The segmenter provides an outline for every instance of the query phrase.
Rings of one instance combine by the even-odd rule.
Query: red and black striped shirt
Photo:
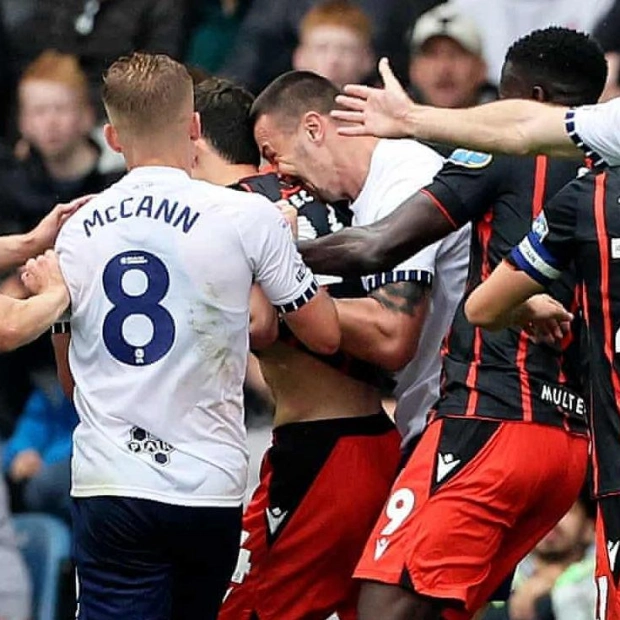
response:
[[[526,421],[563,427],[571,431],[585,433],[586,426],[580,364],[577,357],[570,357],[579,333],[574,333],[559,347],[533,344],[522,330],[509,328],[493,333],[471,325],[464,316],[464,299],[459,306],[444,349],[442,391],[435,415],[439,417],[463,416]],[[469,292],[486,278],[530,228],[533,220],[541,211],[545,202],[575,177],[582,163],[550,160],[544,156],[526,158],[477,154],[459,149],[425,192],[456,227],[470,221],[474,223],[468,288]],[[575,276],[569,271],[549,292],[567,307],[573,307],[575,296]]]
[[[528,235],[511,253],[510,262],[544,285],[555,282],[563,270],[573,262],[577,277],[582,286],[581,305],[588,330],[587,339],[590,383],[589,404],[592,437],[595,491],[600,496],[620,493],[620,365],[618,357],[620,353],[620,168],[612,168],[605,172],[592,172],[568,185],[548,204]]]

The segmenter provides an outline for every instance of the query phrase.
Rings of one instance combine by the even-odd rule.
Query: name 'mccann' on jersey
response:
[[[242,386],[246,368],[248,344],[249,292],[253,281],[258,282],[273,305],[283,312],[297,309],[313,297],[318,287],[310,270],[304,265],[292,241],[289,226],[266,198],[191,180],[184,171],[166,167],[140,167],[131,171],[120,181],[96,197],[65,224],[56,243],[62,271],[71,295],[71,340],[68,359],[76,384],[74,400],[81,420],[74,434],[72,493],[75,497],[122,496],[187,506],[239,506],[244,496],[248,456],[243,418]]]

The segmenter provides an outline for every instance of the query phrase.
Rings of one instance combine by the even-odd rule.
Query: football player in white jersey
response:
[[[576,158],[584,153],[596,165],[604,164],[612,166],[620,165],[620,98],[597,104],[572,108],[523,99],[505,100],[465,109],[446,110],[415,104],[406,93],[390,69],[388,61],[384,57],[378,65],[384,84],[382,89],[359,85],[345,86],[345,95],[338,97],[338,103],[347,109],[333,110],[333,117],[351,123],[340,128],[342,135],[356,136],[371,135],[387,138],[414,136],[420,139],[455,144],[481,151],[521,155],[541,153],[557,157]]]
[[[398,469],[400,436],[381,406],[382,389],[391,383],[377,365],[362,361],[341,350],[330,356],[319,356],[308,350],[281,325],[276,343],[257,352],[251,323],[251,341],[275,405],[272,442],[262,459],[259,484],[244,512],[242,542],[237,566],[218,619],[223,620],[247,620],[253,617],[282,620],[327,616],[336,611],[340,620],[356,619],[358,586],[350,577]],[[249,112],[254,99],[249,92],[229,81],[211,76],[195,88],[196,111],[200,112],[203,137],[197,141],[197,155],[193,176],[244,191],[260,193],[275,201],[285,197],[298,218],[299,239],[315,238],[341,229],[351,221],[345,210],[324,203],[297,180],[281,178],[271,170],[259,172],[260,155],[252,133]],[[402,344],[383,358],[398,366],[416,344],[416,335],[425,316],[386,308],[382,311],[398,324]],[[359,297],[365,294],[360,278],[320,278],[316,279],[327,286],[332,297]],[[429,288],[426,283],[410,282],[402,285],[418,290],[421,301]]]
[[[215,618],[236,561],[248,457],[243,422],[242,386],[248,351],[248,309],[251,284],[255,280],[295,334],[310,347],[329,354],[339,346],[340,335],[334,303],[318,286],[296,251],[288,226],[269,200],[190,179],[189,174],[201,125],[193,109],[193,86],[185,67],[163,55],[136,54],[115,61],[104,77],[103,100],[110,121],[104,132],[110,147],[124,155],[129,174],[94,199],[66,223],[55,245],[71,299],[70,334],[54,341],[65,376],[74,379],[73,398],[81,420],[74,434],[72,485],[75,552],[79,589],[79,617],[91,620],[128,619]]]
[[[430,182],[443,165],[443,160],[434,150],[414,140],[379,140],[373,137],[353,140],[337,133],[338,125],[330,120],[329,111],[338,92],[327,80],[309,72],[291,72],[278,78],[259,95],[252,109],[255,137],[264,156],[275,164],[280,172],[301,178],[327,200],[350,199],[354,226],[363,226],[380,220],[397,208],[410,191],[417,191]],[[416,378],[407,385],[407,401],[416,404],[396,413],[397,426],[410,441],[423,430],[427,413],[439,396],[440,344],[450,325],[464,289],[468,265],[471,228],[466,226],[386,272],[363,277],[369,294],[367,300],[336,300],[342,331],[342,347],[362,359],[371,359],[381,363],[381,354],[389,355],[389,342],[394,348],[404,334],[397,327],[390,342],[385,339],[385,333],[392,333],[380,320],[385,316],[381,307],[398,307],[402,313],[413,312],[426,316],[415,339],[418,351],[403,376]],[[417,301],[407,297],[406,282],[427,282],[430,292]],[[389,299],[400,286],[401,300]]]
[[[263,154],[283,174],[301,178],[325,200],[352,200],[353,226],[373,222],[396,208],[407,194],[428,184],[444,163],[435,151],[413,140],[397,142],[368,139],[360,141],[338,136],[328,114],[338,90],[327,80],[310,72],[293,72],[276,79],[256,100],[253,107],[254,135]],[[248,510],[244,523],[249,533],[240,557],[248,559],[220,613],[220,620],[250,620],[252,611],[265,620],[292,620],[304,617],[320,617],[311,607],[326,590],[322,582],[329,582],[340,566],[345,552],[359,555],[368,531],[368,494],[357,498],[354,488],[373,485],[373,475],[384,463],[365,470],[349,464],[336,451],[300,505],[300,509],[278,532],[278,538],[267,534],[267,550],[255,541],[262,525]],[[464,230],[422,252],[393,269],[365,278],[366,297],[335,299],[343,334],[341,349],[351,356],[396,370],[412,359],[414,405],[399,419],[405,433],[414,417],[422,428],[429,408],[439,395],[440,344],[463,292],[469,256],[469,232]],[[328,423],[335,427],[342,423],[338,409],[323,406],[331,400],[339,402],[354,393],[342,381],[330,384],[317,389],[316,411],[325,419],[306,421],[306,434]],[[291,451],[271,459],[251,507],[287,488],[290,494],[295,482],[282,477],[279,489],[275,484],[278,467],[294,468],[299,452]],[[323,547],[330,549],[331,566],[314,574],[306,557],[319,558]],[[331,526],[331,518],[344,502],[359,512],[360,519],[340,510],[344,517]],[[267,455],[277,456],[278,432],[288,440],[295,425],[289,424],[276,429],[276,443]],[[330,522],[320,540],[311,534],[314,520]],[[356,605],[337,610],[340,618],[357,618]],[[312,575],[312,596],[305,594],[300,575]],[[357,536],[357,547],[341,550],[345,540],[350,540],[354,532]],[[348,415],[359,417],[350,421],[360,423],[364,409],[353,410],[350,402]],[[303,550],[289,559],[285,549],[294,549],[296,543]],[[305,361],[295,369],[302,377],[311,362]],[[361,479],[349,480],[352,469],[365,472]],[[295,603],[273,610],[270,606],[288,599]],[[283,579],[292,564],[297,569],[287,581]],[[383,451],[378,436],[374,438],[378,450]],[[283,584],[278,588],[270,587],[271,580]],[[308,399],[307,414],[314,403]],[[349,562],[348,583],[352,582]],[[311,386],[309,377],[302,385]],[[266,596],[256,597],[257,590]]]

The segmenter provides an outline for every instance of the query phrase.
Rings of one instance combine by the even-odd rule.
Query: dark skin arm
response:
[[[298,246],[304,260],[314,272],[329,275],[357,276],[390,270],[429,245],[441,239],[455,230],[455,226],[443,214],[426,193],[418,192],[405,201],[388,216],[370,225],[347,228],[336,233],[312,240],[299,242]]]

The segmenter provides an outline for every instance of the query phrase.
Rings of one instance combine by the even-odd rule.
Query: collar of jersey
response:
[[[150,180],[157,180],[163,177],[185,179],[190,179],[189,175],[183,169],[167,166],[142,166],[131,169],[127,174],[125,178],[136,180],[135,179],[147,178]]]

